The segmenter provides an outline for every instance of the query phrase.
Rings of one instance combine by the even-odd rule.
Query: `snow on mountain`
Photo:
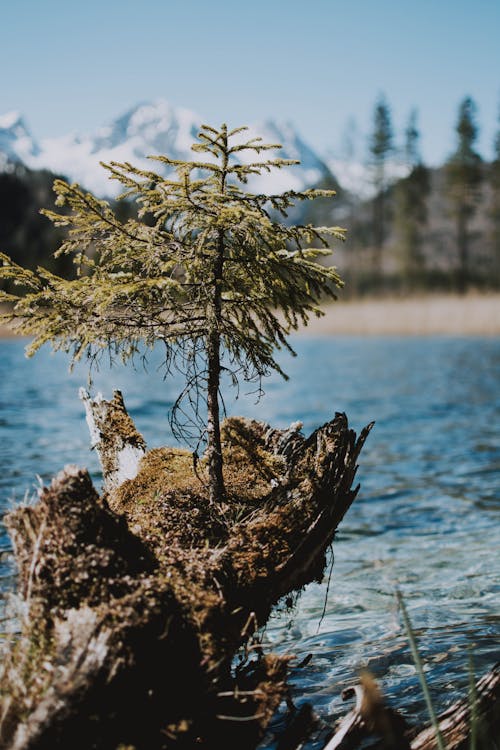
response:
[[[327,166],[343,188],[361,200],[367,200],[372,199],[376,191],[374,186],[373,173],[373,167],[365,163],[351,159],[342,159],[328,154],[325,159]],[[392,159],[387,161],[385,168],[386,180],[387,184],[391,184],[408,175],[409,167],[405,163],[397,159]]]
[[[263,142],[281,144],[282,148],[274,152],[267,152],[272,158],[276,157],[293,160],[298,160],[301,164],[274,170],[269,174],[264,172],[260,177],[254,177],[249,186],[257,192],[268,193],[278,193],[290,189],[299,191],[317,184],[329,173],[327,165],[301,138],[290,122],[282,125],[268,120],[249,127],[242,135],[242,140],[261,136]],[[255,161],[255,154],[242,152],[242,161]]]
[[[47,168],[57,173],[66,175],[70,180],[77,182],[99,195],[116,195],[120,189],[118,182],[109,180],[108,172],[100,166],[100,162],[130,162],[136,166],[148,169],[157,169],[159,165],[146,158],[150,155],[165,153],[174,158],[193,158],[190,146],[197,134],[200,120],[192,113],[185,109],[172,107],[168,102],[162,100],[157,102],[140,104],[92,134],[72,134],[55,138],[48,138],[41,141],[41,151],[38,156],[29,160],[28,166],[35,168]]]
[[[149,102],[143,102],[123,114],[107,125],[90,134],[73,134],[36,141],[19,113],[13,112],[0,116],[0,171],[10,164],[19,163],[34,169],[48,169],[82,185],[99,195],[116,195],[121,188],[116,181],[110,181],[106,170],[101,167],[100,162],[129,162],[139,167],[159,171],[162,165],[148,159],[150,155],[167,154],[175,159],[189,160],[197,157],[190,149],[204,120],[195,113],[185,108],[174,106],[164,99]],[[252,125],[240,136],[241,140],[257,137],[268,143],[280,143],[283,147],[275,152],[267,152],[267,156],[298,160],[301,164],[251,177],[248,188],[255,191],[270,194],[289,189],[300,190],[313,186],[326,177],[334,175],[340,186],[359,199],[370,199],[374,193],[372,172],[370,167],[356,159],[340,158],[330,153],[323,159],[301,138],[291,123],[281,124],[269,120]],[[390,184],[408,173],[408,168],[400,161],[393,159],[386,164],[387,179]],[[240,152],[239,157],[242,161],[254,161],[255,154],[251,152]]]
[[[94,152],[117,148],[128,142],[134,150],[135,155],[140,158],[152,153],[158,153],[169,154],[173,152],[187,155],[200,127],[201,121],[195,113],[180,107],[174,107],[164,100],[158,100],[154,102],[141,103],[118,118],[109,125],[98,131],[94,138]]]
[[[40,151],[39,147],[26,125],[20,113],[14,111],[6,114],[0,117],[0,168],[4,168],[9,163],[26,163],[32,159],[37,158]]]
[[[189,160],[199,158],[191,149],[203,120],[190,110],[173,106],[164,99],[139,104],[93,134],[80,135],[74,134],[41,140],[39,146],[32,139],[20,118],[10,114],[0,119],[0,153],[6,153],[9,160],[19,161],[34,169],[47,168],[81,184],[99,195],[117,195],[121,186],[115,181],[111,181],[99,162],[127,161],[139,167],[159,171],[163,165],[148,159],[149,155],[166,154],[175,159]],[[329,173],[326,164],[301,138],[291,124],[281,125],[268,121],[250,127],[241,139],[260,136],[264,142],[281,143],[284,147],[276,152],[266,152],[265,156],[299,160],[301,164],[252,177],[248,184],[251,190],[270,194],[289,189],[300,190],[314,185]],[[255,153],[240,152],[241,161],[255,161]]]

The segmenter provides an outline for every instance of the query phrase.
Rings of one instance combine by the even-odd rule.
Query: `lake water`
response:
[[[487,670],[499,657],[500,499],[500,341],[492,339],[295,338],[298,358],[281,358],[291,381],[270,378],[263,401],[244,396],[228,405],[228,412],[261,418],[280,428],[300,419],[307,433],[332,417],[335,411],[345,411],[356,432],[369,421],[377,421],[359,461],[360,494],[345,518],[335,542],[335,560],[330,586],[314,584],[305,590],[293,615],[278,615],[269,623],[264,637],[276,650],[312,657],[307,667],[291,671],[295,703],[310,700],[321,716],[330,721],[348,710],[339,699],[342,688],[353,682],[360,667],[367,666],[377,676],[386,695],[412,719],[425,719],[425,708],[394,598],[396,586],[402,591],[416,632],[438,711],[468,689],[468,646],[472,646],[477,674]],[[66,358],[43,351],[32,360],[24,359],[22,341],[0,341],[0,509],[4,511],[36,488],[39,474],[45,482],[67,462],[88,466],[99,484],[97,456],[89,450],[88,432],[76,390],[87,381],[84,367],[68,375]],[[166,413],[179,385],[162,379],[153,356],[149,373],[122,368],[95,375],[95,386],[110,397],[113,386],[122,388],[127,406],[150,446],[171,443]],[[12,583],[12,570],[7,553],[0,557],[1,584],[5,591]],[[0,550],[8,550],[8,538],[0,533]]]

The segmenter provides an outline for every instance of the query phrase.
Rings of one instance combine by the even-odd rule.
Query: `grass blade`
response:
[[[470,750],[477,750],[478,721],[477,710],[477,692],[474,671],[473,653],[471,645],[468,647],[469,655],[469,694],[470,716]]]
[[[433,728],[434,728],[438,750],[446,750],[446,749],[439,727],[437,716],[434,709],[418,648],[414,632],[411,623],[401,592],[396,589],[396,595],[401,612],[413,659],[420,682]]]

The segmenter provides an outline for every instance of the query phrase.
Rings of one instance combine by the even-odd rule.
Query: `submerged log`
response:
[[[406,733],[408,727],[403,718],[394,710],[386,706],[377,684],[368,672],[361,675],[360,683],[353,688],[348,688],[341,693],[344,700],[355,697],[356,701],[354,708],[342,719],[334,735],[325,746],[323,750],[352,750],[360,745],[367,737],[375,735],[381,738],[383,748],[395,750],[410,750],[410,745]]]
[[[355,750],[366,745],[367,740],[371,739],[369,747],[385,750],[438,750],[439,746],[434,725],[410,728],[399,712],[387,706],[373,678],[368,674],[363,674],[359,684],[344,691],[342,695],[344,699],[356,697],[355,706],[339,723],[334,733],[322,750]],[[497,747],[495,741],[500,735],[500,663],[476,682],[473,695],[456,701],[436,719],[445,750],[468,750],[471,746],[484,750]]]
[[[358,457],[371,425],[357,439],[342,413],[305,439],[296,425],[284,432],[263,423],[239,418],[227,419],[222,426],[227,497],[217,508],[209,503],[204,460],[193,465],[193,455],[184,450],[165,448],[147,451],[144,442],[127,414],[120,393],[110,403],[84,396],[91,433],[103,464],[105,493],[99,498],[86,471],[68,466],[40,495],[37,505],[17,509],[6,518],[19,568],[19,590],[24,602],[21,634],[4,665],[0,702],[0,746],[9,750],[73,749],[132,747],[138,750],[193,746],[253,748],[286,691],[287,658],[264,654],[253,636],[266,621],[276,601],[323,575],[327,550],[344,515],[359,491],[353,485]],[[122,476],[124,454],[128,476]]]
[[[458,700],[442,713],[438,718],[439,730],[447,750],[467,750],[471,747],[484,748],[497,747],[495,743],[500,736],[500,662],[489,672],[484,675],[476,682],[474,695]],[[411,750],[434,750],[438,747],[433,726],[422,728],[411,742]],[[471,743],[471,733],[476,739]]]

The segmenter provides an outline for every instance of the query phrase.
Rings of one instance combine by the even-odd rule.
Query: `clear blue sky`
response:
[[[500,106],[500,0],[265,0],[19,0],[0,4],[0,114],[13,109],[22,111],[36,137],[95,129],[142,100],[161,97],[194,110],[210,123],[246,124],[268,117],[293,121],[307,141],[319,150],[338,147],[350,116],[355,118],[360,131],[369,131],[375,99],[382,91],[391,106],[396,133],[402,132],[412,106],[419,109],[423,156],[433,164],[445,158],[453,146],[453,132],[458,104],[465,95],[471,95],[478,105],[481,134],[479,149],[489,159]]]

